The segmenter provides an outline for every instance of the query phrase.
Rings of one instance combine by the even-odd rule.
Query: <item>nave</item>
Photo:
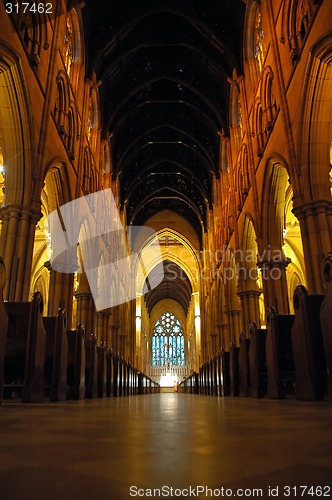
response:
[[[238,398],[213,398],[201,395],[163,393],[122,398],[75,401],[52,404],[25,405],[10,403],[3,405],[0,416],[1,461],[0,500],[99,500],[110,499],[123,500],[138,497],[147,498],[153,495],[153,489],[168,487],[169,496],[187,497],[189,488],[206,487],[221,492],[223,487],[224,496],[237,495],[269,498],[269,488],[279,488],[278,498],[284,498],[289,491],[286,487],[291,487],[289,498],[299,497],[306,498],[318,498],[320,491],[317,487],[326,485],[325,493],[331,495],[332,429],[330,423],[331,403],[262,400]],[[314,486],[314,495],[301,494],[300,486]],[[198,498],[212,498],[209,490],[203,493],[198,490]]]

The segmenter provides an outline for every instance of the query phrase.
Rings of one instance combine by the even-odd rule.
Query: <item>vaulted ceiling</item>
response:
[[[88,0],[83,10],[87,36],[86,40],[89,75],[93,72],[102,83],[100,87],[103,132],[111,134],[114,176],[120,179],[122,208],[126,207],[128,224],[142,225],[150,216],[166,208],[184,216],[201,237],[206,225],[207,210],[211,204],[212,179],[219,176],[220,131],[227,133],[230,88],[227,80],[232,74],[234,67],[241,74],[242,60],[242,40],[244,9],[243,0],[142,0]]]
[[[166,209],[172,210],[187,220],[195,230],[201,244],[207,221],[207,213],[212,204],[212,180],[219,177],[220,134],[228,135],[230,85],[229,80],[235,67],[238,74],[242,74],[242,38],[245,6],[243,0],[87,0],[83,9],[86,37],[88,77],[94,74],[101,83],[100,90],[103,135],[110,136],[114,179],[118,178],[121,191],[121,208],[126,210],[127,225],[143,225],[149,218]],[[146,300],[149,311],[162,298],[173,297],[187,310],[191,294],[190,280],[184,280],[180,269],[168,262],[164,268],[165,278],[157,289],[147,293]],[[170,268],[179,279],[171,281],[167,273]]]
[[[161,300],[170,299],[176,300],[183,308],[185,312],[187,311],[191,300],[192,290],[189,278],[182,268],[177,264],[167,259],[163,261],[163,266],[156,266],[149,275],[145,284],[145,290],[149,290],[145,295],[145,299],[148,312],[150,315],[154,306]],[[154,286],[154,282],[158,283],[158,286]]]

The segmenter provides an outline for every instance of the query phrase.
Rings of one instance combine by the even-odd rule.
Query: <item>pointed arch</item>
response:
[[[163,366],[169,364],[171,366],[184,366],[185,362],[185,344],[183,327],[179,320],[171,312],[167,311],[155,322],[152,338],[152,366]]]
[[[261,222],[261,231],[263,248],[282,249],[283,245],[283,231],[285,227],[285,213],[286,193],[289,182],[289,171],[287,163],[285,159],[279,155],[274,155],[267,158],[264,180],[262,189]]]
[[[31,201],[33,172],[32,171],[32,159],[34,155],[34,143],[31,122],[31,108],[23,70],[19,59],[9,46],[0,41],[0,124],[2,136],[2,150],[5,173],[5,185],[6,191],[5,204],[15,204],[21,206],[29,206]]]
[[[331,201],[331,195],[329,187],[330,153],[332,138],[332,30],[324,36],[318,40],[312,48],[307,64],[306,81],[303,87],[304,91],[302,101],[304,105],[301,119],[302,127],[301,134],[298,139],[301,153],[301,158],[299,163],[302,167],[304,200],[308,201],[322,199]]]

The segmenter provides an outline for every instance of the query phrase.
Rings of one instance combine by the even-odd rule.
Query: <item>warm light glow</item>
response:
[[[160,379],[160,386],[163,387],[172,387],[174,384],[174,382],[178,382],[178,380],[177,376],[175,376],[169,373],[168,372],[165,376],[161,376]]]

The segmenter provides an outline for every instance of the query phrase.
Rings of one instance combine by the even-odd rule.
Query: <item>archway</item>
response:
[[[179,232],[169,228],[162,228],[149,239],[141,244],[140,254],[146,266],[137,268],[136,306],[136,356],[141,364],[146,358],[147,370],[151,376],[156,375],[156,371],[153,367],[152,350],[152,341],[155,325],[161,315],[168,312],[177,317],[183,327],[185,351],[189,353],[185,365],[180,369],[181,377],[193,370],[198,368],[200,360],[201,338],[200,305],[200,267],[197,252],[188,240]],[[153,255],[153,248],[158,244],[160,251],[159,256]]]

